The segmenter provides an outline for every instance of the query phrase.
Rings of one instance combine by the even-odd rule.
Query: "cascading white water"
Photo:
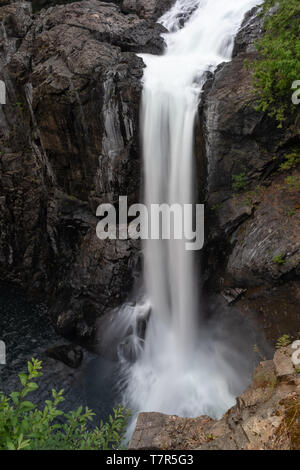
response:
[[[126,368],[126,379],[125,402],[134,411],[157,411],[187,416],[211,415],[216,417],[234,404],[236,394],[243,386],[238,372],[230,360],[225,346],[217,341],[211,341],[197,323],[200,313],[193,253],[185,250],[185,241],[174,240],[168,241],[146,241],[144,248],[145,263],[144,274],[146,300],[151,306],[151,314],[143,347],[137,360]],[[145,190],[145,199],[148,206],[153,203],[184,204],[194,202],[193,188],[194,160],[193,152],[195,119],[206,72],[215,70],[218,64],[231,59],[234,39],[246,12],[260,2],[253,0],[177,0],[174,7],[159,20],[170,32],[164,35],[167,49],[163,56],[141,55],[146,65],[143,83],[142,124]],[[181,29],[183,20],[187,20]]]

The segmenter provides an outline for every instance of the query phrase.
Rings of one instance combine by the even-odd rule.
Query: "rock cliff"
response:
[[[221,64],[214,75],[209,78],[206,84],[200,114],[206,145],[207,178],[206,189],[207,212],[206,217],[207,239],[205,262],[206,291],[221,292],[231,302],[237,299],[237,307],[264,325],[268,338],[273,342],[284,333],[299,331],[300,322],[299,311],[300,293],[299,274],[300,250],[299,227],[300,220],[299,203],[299,167],[292,168],[288,171],[281,171],[280,166],[293,151],[300,152],[300,117],[286,120],[282,129],[278,128],[278,123],[266,114],[255,110],[255,96],[253,92],[253,77],[245,65],[247,61],[252,61],[256,56],[254,41],[263,34],[263,21],[254,8],[246,17],[235,42],[233,61]]]
[[[1,78],[7,86],[7,104],[1,107],[0,122],[0,274],[1,280],[13,282],[23,287],[33,296],[47,301],[59,331],[82,341],[92,341],[96,318],[109,308],[115,307],[123,301],[133,285],[135,265],[138,261],[138,245],[132,241],[107,243],[96,238],[96,208],[101,203],[117,203],[119,195],[128,195],[130,202],[138,202],[140,190],[139,115],[143,62],[135,53],[142,52],[160,53],[163,47],[161,34],[165,29],[153,21],[171,2],[124,2],[106,3],[95,0],[88,0],[44,9],[34,16],[31,3],[22,2],[0,5],[2,27],[0,32]]]

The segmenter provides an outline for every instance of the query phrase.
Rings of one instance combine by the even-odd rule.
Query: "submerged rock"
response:
[[[84,354],[82,348],[78,346],[70,344],[68,345],[62,345],[47,349],[46,355],[51,358],[62,362],[68,366],[75,369],[79,368],[83,360]]]

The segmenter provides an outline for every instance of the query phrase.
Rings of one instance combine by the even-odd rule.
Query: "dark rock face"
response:
[[[124,14],[117,4],[89,0],[46,9],[33,17],[30,3],[9,4],[0,8],[4,27],[0,30],[1,50],[1,77],[7,86],[7,104],[2,107],[0,115],[0,136],[1,148],[0,171],[0,276],[2,280],[17,283],[33,295],[48,302],[58,329],[65,334],[90,343],[94,335],[95,319],[107,310],[119,306],[132,287],[139,254],[139,245],[128,241],[112,243],[100,241],[96,236],[96,209],[100,203],[117,203],[119,195],[128,195],[130,203],[139,202],[140,187],[139,110],[143,61],[134,53],[139,52],[159,53],[163,49],[162,26],[154,23],[150,13],[143,18],[133,14]]]
[[[44,8],[55,7],[53,6],[71,3],[75,3],[71,0],[32,0],[32,4],[33,12],[37,12]],[[77,0],[79,1],[81,0]]]
[[[175,0],[167,0],[163,1],[159,0],[120,0],[116,3],[120,3],[122,6],[122,11],[126,13],[137,13],[139,17],[143,18],[147,18],[151,19],[156,20],[164,13],[171,8],[171,7],[175,2]]]
[[[104,3],[114,3],[120,7],[122,12],[126,14],[137,14],[141,18],[154,20],[155,21],[164,13],[174,4],[175,0],[108,0]],[[75,3],[71,0],[32,0],[33,10],[38,11],[44,8],[48,8],[57,5]],[[3,4],[9,3],[3,0]],[[77,0],[78,2],[81,0]]]
[[[84,354],[83,349],[78,346],[70,344],[66,345],[62,345],[47,349],[46,353],[48,357],[56,360],[61,362],[65,364],[71,368],[75,369],[79,368],[83,360]]]
[[[263,16],[258,16],[262,9],[259,7],[255,7],[247,13],[244,19],[242,26],[235,39],[233,54],[233,58],[239,54],[243,52],[244,53],[255,52],[254,42],[258,39],[263,36],[263,29],[264,21]]]
[[[207,179],[207,198],[208,202],[206,224],[208,228],[205,261],[205,275],[208,282],[206,288],[221,291],[242,289],[246,294],[239,304],[247,313],[252,312],[256,318],[262,318],[269,338],[274,340],[274,333],[279,336],[300,326],[300,317],[295,308],[286,303],[286,296],[279,294],[279,285],[284,284],[286,289],[295,289],[299,278],[300,261],[299,216],[299,188],[286,183],[286,176],[299,177],[299,172],[297,168],[288,173],[278,171],[286,155],[299,146],[299,120],[287,120],[284,129],[279,129],[277,123],[265,114],[255,110],[255,98],[252,85],[252,76],[244,64],[246,59],[252,61],[255,57],[253,43],[262,33],[262,19],[254,16],[255,10],[248,14],[243,26],[236,39],[233,62],[220,65],[213,77],[206,83],[201,113],[206,139]],[[289,326],[285,320],[285,330],[278,330],[272,326],[276,321],[282,324],[279,316],[290,319]],[[299,296],[294,301],[299,305]],[[270,313],[270,303],[274,308]]]

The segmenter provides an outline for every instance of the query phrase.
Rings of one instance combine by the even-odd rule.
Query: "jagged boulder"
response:
[[[136,13],[142,18],[149,18],[155,20],[157,19],[170,8],[176,2],[173,0],[166,0],[162,2],[161,0],[121,0],[118,2],[122,4],[122,10],[126,13]]]
[[[141,18],[145,18],[153,20],[157,20],[161,15],[171,7],[175,0],[106,0],[105,4],[106,3],[113,3],[121,7],[123,13],[128,14],[133,13],[137,14]],[[71,0],[32,0],[32,3],[34,11],[38,11],[44,8],[48,8],[57,5],[72,3],[75,1]],[[1,5],[9,2],[2,0]],[[76,0],[79,2],[80,0]]]

